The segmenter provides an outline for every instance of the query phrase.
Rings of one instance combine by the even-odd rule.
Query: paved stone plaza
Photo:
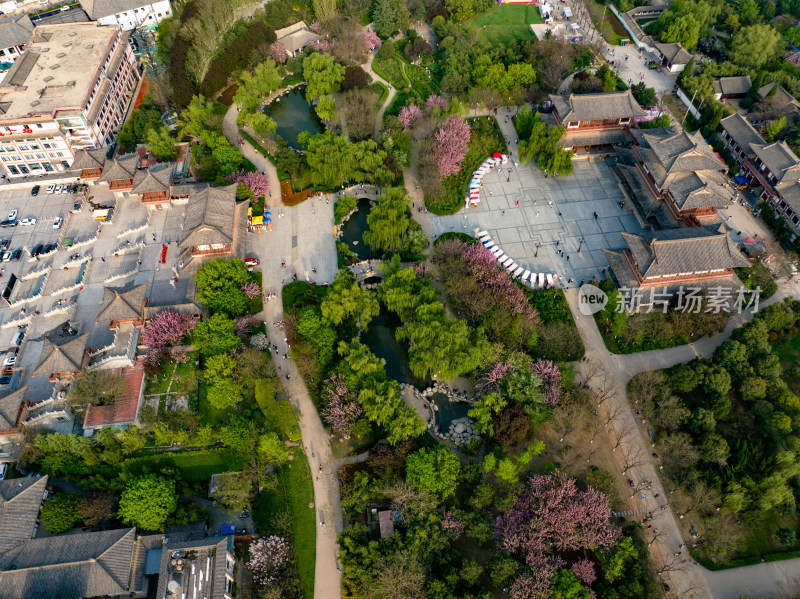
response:
[[[574,173],[567,177],[545,177],[533,162],[527,167],[510,165],[485,175],[480,204],[454,215],[439,217],[431,215],[432,232],[436,236],[448,231],[460,231],[474,234],[476,230],[487,230],[495,243],[521,266],[534,272],[555,273],[560,277],[559,286],[572,287],[596,277],[602,279],[608,263],[600,249],[621,249],[624,245],[620,232],[639,233],[642,228],[614,173],[606,162],[576,161]]]

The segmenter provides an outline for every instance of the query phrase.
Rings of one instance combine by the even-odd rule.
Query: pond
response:
[[[447,395],[440,392],[432,394],[431,398],[438,408],[436,415],[436,422],[440,432],[447,433],[451,423],[455,420],[468,417],[468,413],[470,406],[466,403],[450,401]]]
[[[296,87],[277,98],[264,108],[264,113],[273,119],[277,125],[276,133],[282,137],[293,149],[302,149],[297,140],[299,134],[305,131],[309,131],[313,134],[324,132],[324,126],[314,110],[305,97],[305,87]]]
[[[363,240],[362,236],[364,231],[368,230],[367,217],[370,210],[370,201],[366,198],[362,198],[357,202],[358,209],[341,227],[342,235],[340,240],[348,245],[349,248],[358,256],[359,260],[376,259],[377,257],[367,244]]]
[[[382,309],[379,315],[371,321],[366,331],[362,336],[361,341],[379,358],[385,360],[385,368],[388,376],[396,381],[413,385],[421,389],[427,386],[426,382],[414,376],[410,369],[407,348],[405,343],[396,341],[394,333],[396,328],[401,325],[399,318],[394,314]]]

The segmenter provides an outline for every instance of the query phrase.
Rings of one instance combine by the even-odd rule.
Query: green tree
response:
[[[495,474],[499,479],[511,485],[518,483],[518,468],[509,458],[505,457],[498,461]]]
[[[253,481],[249,478],[241,473],[228,473],[217,478],[216,489],[214,496],[214,503],[224,509],[232,510],[237,512],[241,512],[249,505],[253,498]]]
[[[197,290],[195,295],[198,300],[208,306],[219,302],[215,301],[219,295],[233,289],[240,291],[241,286],[250,280],[250,276],[245,265],[238,258],[232,259],[219,258],[210,261],[201,266],[196,274]]]
[[[786,126],[786,116],[782,116],[779,118],[768,123],[764,135],[764,139],[768,142],[774,142],[785,128]]]
[[[318,309],[312,307],[308,307],[301,313],[297,327],[297,331],[302,337],[313,345],[316,352],[317,361],[320,367],[324,367],[333,359],[334,353],[334,348],[337,338],[336,332],[332,327],[329,321],[323,317]]]
[[[737,13],[739,20],[743,26],[750,26],[759,22],[760,18],[760,12],[758,4],[755,0],[743,0],[738,4]]]
[[[167,519],[175,510],[177,506],[177,499],[175,482],[154,474],[149,474],[132,478],[127,484],[121,496],[119,506],[119,516],[126,525],[133,526],[146,531],[162,530]]]
[[[474,13],[472,0],[445,0],[445,4],[447,8],[448,14],[450,17],[457,21],[464,21],[472,17]]]
[[[549,411],[544,402],[544,393],[541,388],[542,384],[538,376],[527,368],[519,368],[503,377],[501,384],[504,396],[513,401],[522,405],[526,412],[534,421],[537,425],[543,423],[549,415]]]
[[[78,504],[81,500],[81,496],[77,494],[65,493],[57,493],[45,501],[40,512],[40,520],[50,533],[55,534],[59,534],[67,532],[81,519],[76,509]]]
[[[281,72],[282,68],[277,65],[272,59],[268,58],[263,62],[257,65],[252,73],[246,70],[241,72],[239,79],[239,86],[233,99],[235,104],[240,107],[245,114],[255,111],[269,94],[280,87],[283,79]]]
[[[150,128],[147,133],[147,138],[148,150],[154,155],[157,160],[166,162],[174,160],[178,155],[178,150],[175,139],[168,128],[163,126]]]
[[[730,60],[738,65],[755,69],[763,66],[768,62],[778,56],[783,49],[783,43],[780,35],[771,25],[754,25],[740,29],[731,40],[730,54]]]
[[[326,23],[332,19],[336,14],[337,4],[336,0],[313,0],[312,3],[314,14],[319,21],[323,23]]]
[[[604,575],[607,582],[614,582],[623,576],[627,564],[632,561],[638,559],[638,552],[635,548],[632,537],[625,537],[612,549],[608,553],[607,557],[601,557]]]
[[[369,181],[379,185],[384,185],[392,181],[394,177],[385,164],[386,152],[377,148],[377,142],[370,140],[350,142],[343,136],[335,134],[328,129],[323,134],[313,135],[309,132],[302,132],[297,139],[306,148],[306,161],[311,171],[312,182],[316,185],[328,187],[338,187],[346,182],[360,182]]]
[[[406,480],[424,491],[433,492],[444,499],[455,492],[461,464],[458,458],[445,447],[438,445],[433,448],[423,448],[409,455],[406,460]]]
[[[258,450],[259,454],[266,462],[279,467],[288,462],[289,458],[288,451],[278,435],[274,431],[260,435],[259,439]]]
[[[483,573],[483,567],[474,560],[468,558],[463,561],[460,568],[459,573],[461,579],[466,585],[473,586],[478,583],[479,580]]]
[[[204,130],[221,130],[221,118],[217,113],[214,106],[214,101],[206,100],[203,95],[192,96],[191,102],[187,106],[180,114],[178,123],[181,137],[192,136],[199,136]]]
[[[345,75],[345,66],[336,63],[333,55],[326,53],[314,53],[303,59],[303,76],[307,83],[306,96],[310,99],[316,99],[339,90]]]
[[[399,405],[388,425],[388,432],[387,439],[390,444],[394,445],[411,438],[415,438],[423,434],[427,428],[425,423],[415,409],[403,405]]]
[[[221,411],[226,411],[236,406],[242,401],[243,397],[241,388],[232,378],[223,378],[221,379],[216,379],[214,383],[209,386],[207,390],[207,398],[210,405],[214,408]]]
[[[356,325],[360,330],[364,330],[372,319],[377,316],[380,310],[379,304],[374,294],[358,285],[348,270],[342,269],[336,276],[320,306],[322,316],[333,324],[338,326],[344,321],[354,317]]]
[[[724,467],[730,454],[729,446],[726,440],[720,435],[715,433],[711,433],[704,436],[698,447],[699,454],[702,461],[713,463]]]
[[[585,588],[572,572],[564,569],[560,569],[553,575],[550,599],[590,599],[594,596],[589,590]]]
[[[277,126],[276,121],[264,113],[262,112],[247,113],[243,118],[244,123],[251,128],[256,135],[263,137],[265,137],[276,132]]]
[[[149,131],[164,127],[160,119],[160,112],[155,106],[143,104],[136,109],[120,130],[118,140],[123,149],[127,152],[133,152],[138,143],[147,140]]]
[[[329,94],[322,96],[319,98],[315,108],[317,114],[320,119],[327,121],[334,121],[336,118],[336,105],[333,96]]]
[[[224,315],[218,313],[211,316],[197,325],[193,334],[194,342],[194,346],[204,353],[212,355],[226,353],[232,350],[237,349],[241,346],[241,339],[237,336],[235,322]]]
[[[233,377],[237,369],[237,362],[227,354],[211,355],[205,363],[204,377],[207,383],[212,384],[221,379]]]
[[[373,27],[376,34],[383,39],[390,37],[394,31],[407,29],[410,22],[410,13],[404,0],[375,0],[372,13]]]
[[[409,228],[411,221],[409,210],[409,198],[404,188],[397,187],[385,190],[377,199],[377,204],[371,209],[366,219],[370,229],[364,232],[363,237],[364,241],[376,252],[385,251],[399,251],[405,248],[405,236]]]
[[[476,401],[472,409],[469,410],[468,416],[476,421],[478,428],[482,434],[494,437],[493,416],[499,413],[508,403],[499,394],[491,393]]]

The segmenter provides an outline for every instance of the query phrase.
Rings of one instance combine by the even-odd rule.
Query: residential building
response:
[[[796,232],[800,232],[800,160],[785,141],[767,144],[747,119],[737,113],[721,120],[721,137],[726,143],[741,169],[741,174],[746,177],[751,186],[761,188],[761,199],[768,201]]]
[[[96,21],[101,25],[115,25],[125,32],[139,27],[154,27],[162,20],[172,15],[171,6],[169,0],[160,0],[150,3],[140,0],[80,0],[81,5],[91,20]]]
[[[109,427],[139,426],[139,411],[142,405],[146,380],[145,377],[143,360],[138,360],[133,367],[112,370],[113,374],[123,377],[125,381],[125,387],[113,404],[100,406],[89,405],[86,409],[83,425],[83,436],[92,436],[96,430]]]
[[[53,536],[26,540],[0,554],[0,595],[5,599],[77,599],[116,596],[130,596],[139,591],[138,582],[132,580],[136,532],[134,528]]]
[[[686,51],[680,43],[676,42],[670,43],[655,43],[655,47],[658,51],[662,66],[672,73],[677,73],[682,71],[688,64],[692,57],[690,53]]]
[[[564,148],[585,148],[630,143],[634,140],[629,133],[629,129],[637,127],[635,119],[647,116],[646,112],[640,107],[629,90],[619,92],[613,92],[590,94],[551,95],[550,100],[553,105],[553,115],[557,123],[565,128],[566,133],[561,141]]]
[[[282,29],[276,30],[275,34],[278,42],[282,44],[286,49],[287,53],[290,57],[294,57],[308,45],[322,38],[314,32],[305,24],[304,20]]]
[[[748,75],[740,76],[722,77],[714,80],[713,84],[715,98],[722,101],[730,99],[741,99],[747,96],[752,86],[751,78]]]
[[[654,221],[662,228],[672,228],[678,226],[698,226],[716,218],[717,210],[726,206],[731,201],[732,191],[726,176],[727,166],[718,158],[699,132],[689,133],[681,129],[663,128],[633,131],[637,143],[633,147],[617,150],[620,159],[617,167],[642,208],[645,217]]]
[[[128,41],[128,34],[115,27],[101,27],[94,23],[69,23],[71,24],[38,26],[34,29],[32,38],[0,84],[0,161],[7,176],[11,178],[64,170],[68,168],[78,150],[105,146],[113,140],[114,132],[121,126],[138,80],[134,57]]]
[[[22,54],[24,45],[31,39],[34,26],[27,14],[15,15],[0,19],[0,82],[1,82],[12,63]]]
[[[156,599],[170,599],[174,597],[180,597],[184,599],[234,599],[233,588],[235,559],[232,534],[224,537],[215,537],[194,541],[165,543],[161,549],[160,569]],[[202,571],[203,581],[198,585],[197,572]]]
[[[647,232],[640,234],[621,233],[626,246],[622,251],[602,250],[608,260],[617,283],[622,287],[634,289],[645,287],[664,286],[673,291],[681,285],[706,286],[739,286],[734,267],[746,267],[751,264],[741,253],[723,227],[705,226]]]
[[[48,480],[47,476],[35,478],[21,478],[0,480],[0,560],[4,559],[2,554],[33,538],[36,532],[39,514],[46,491]],[[5,597],[2,573],[0,573],[0,597]]]
[[[65,389],[59,389],[55,387],[50,398],[39,401],[24,401],[22,405],[21,426],[42,433],[72,434],[74,425],[74,417],[67,404]],[[23,391],[27,390],[27,386],[22,388]]]

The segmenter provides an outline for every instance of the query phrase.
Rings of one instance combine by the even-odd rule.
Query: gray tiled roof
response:
[[[669,191],[680,210],[687,210],[706,207],[723,208],[727,206],[731,198],[731,190],[722,176],[714,177],[715,171],[694,171],[689,173],[681,173],[670,181]]]
[[[0,432],[10,431],[16,428],[17,419],[19,414],[21,405],[28,387],[27,385],[5,396],[0,399]]]
[[[141,194],[148,192],[157,191],[169,191],[172,174],[174,165],[167,163],[152,166],[146,169],[137,171],[134,178],[134,185],[131,192]]]
[[[106,160],[102,173],[98,179],[101,182],[110,182],[114,180],[134,179],[140,158],[138,154],[134,154]]]
[[[133,10],[136,8],[147,6],[151,2],[143,0],[80,0],[80,4],[89,16],[91,20],[95,21],[105,17]]]
[[[90,331],[76,337],[69,336],[62,338],[51,335],[45,338],[39,364],[32,374],[35,376],[66,372],[79,372],[82,366],[84,354]]]
[[[714,155],[712,150],[699,132],[691,133],[682,130],[668,137],[663,137],[656,135],[643,134],[643,138],[658,158],[667,174],[672,174],[680,172],[689,172],[701,170],[716,170],[723,171],[727,170],[725,165]]]
[[[28,42],[31,38],[34,26],[27,14],[14,16],[0,20],[0,48],[4,49],[16,46],[20,46]]]
[[[680,43],[673,42],[671,43],[656,43],[655,46],[670,64],[677,65],[682,64],[687,65],[691,58],[691,54],[684,49]]]
[[[238,184],[233,184],[228,186],[216,188],[208,187],[201,191],[191,195],[188,201],[183,235],[179,243],[180,249],[187,249],[199,245],[221,243],[232,243],[234,226],[236,204],[235,195]]]
[[[47,475],[39,478],[21,478],[0,480],[0,560],[4,553],[32,538],[48,480]],[[4,597],[2,579],[2,574],[0,574],[0,597]]]
[[[778,89],[773,98],[775,102],[779,105],[792,104],[795,108],[800,106],[798,102],[789,92],[779,85]],[[760,99],[765,99],[776,84],[776,82],[771,82],[759,88],[758,95]]]
[[[747,75],[739,76],[722,77],[714,80],[713,84],[714,90],[724,96],[737,95],[743,95],[748,93],[752,86],[751,78]]]
[[[631,94],[630,90],[625,91],[589,94],[571,94],[566,97],[558,95],[550,95],[550,99],[553,103],[561,122],[567,122],[642,117],[646,115]]]
[[[135,537],[135,528],[55,536],[30,540],[0,556],[0,587],[3,599],[75,599],[127,593],[129,588]]]
[[[749,266],[749,262],[745,259],[724,231],[720,231],[717,227],[692,227],[683,229],[677,229],[649,232],[639,235],[627,233],[621,233],[641,274],[645,277],[686,272]]]
[[[775,186],[776,191],[778,192],[780,196],[792,209],[796,214],[800,214],[800,183],[795,181],[793,182],[788,182],[779,184]]]
[[[781,141],[766,145],[760,144],[750,144],[750,148],[763,163],[776,179],[778,183],[800,180],[800,160],[791,149],[785,141]]]
[[[275,31],[276,38],[289,52],[294,53],[302,49],[309,44],[321,38],[321,37],[309,29],[303,20],[287,27]]]
[[[211,580],[207,583],[211,589],[210,593],[201,595],[206,599],[223,599],[225,590],[226,551],[233,554],[232,537],[225,537],[212,537],[201,540],[193,541],[169,543],[163,546],[156,599],[165,599],[170,596],[167,592],[167,584],[177,576],[172,571],[170,560],[172,551],[183,550],[188,554],[193,550],[207,553],[200,560],[205,570],[206,556],[214,561],[210,575]],[[200,599],[200,595],[196,593],[193,586],[182,590],[186,599]]]
[[[752,158],[755,154],[749,144],[765,144],[764,140],[748,120],[738,112],[721,120],[720,124],[727,133],[736,143],[748,157]]]
[[[98,315],[94,322],[98,323],[130,319],[138,319],[142,318],[148,283],[144,283],[134,287],[114,288],[105,287]]]
[[[77,152],[75,159],[69,169],[71,171],[76,171],[93,168],[102,168],[106,159],[107,148],[97,148],[95,149],[82,149]]]

